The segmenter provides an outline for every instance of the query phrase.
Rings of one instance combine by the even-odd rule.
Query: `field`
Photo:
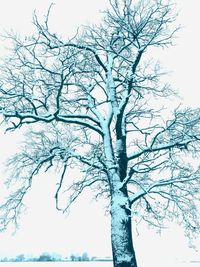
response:
[[[19,263],[10,262],[4,263],[6,262],[2,262],[1,264],[0,262],[0,267],[113,267],[112,262],[65,262],[41,262],[43,263],[37,262],[38,263],[34,262],[29,263],[27,262],[17,262]],[[141,264],[137,267],[152,267],[150,266],[158,267],[195,267],[200,266],[200,263],[195,262],[191,263],[187,263],[185,262],[181,263],[176,262],[166,263],[159,262],[153,263],[152,262],[148,264],[147,263],[143,264]]]

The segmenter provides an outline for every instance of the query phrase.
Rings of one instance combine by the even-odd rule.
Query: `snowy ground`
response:
[[[84,262],[86,263],[74,262],[76,263],[69,262],[55,263],[57,262],[49,263],[50,262],[44,263],[30,263],[24,262],[22,263],[0,263],[0,267],[45,267],[113,267],[112,262]],[[158,262],[153,263],[149,264],[146,263],[141,265],[141,264],[137,267],[148,267],[152,266],[157,267],[198,267],[200,266],[200,262],[193,263],[189,263],[183,262],[184,263],[176,262],[166,263]]]

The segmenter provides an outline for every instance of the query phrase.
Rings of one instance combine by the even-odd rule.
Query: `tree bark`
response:
[[[137,264],[133,245],[132,236],[132,229],[131,218],[130,205],[129,200],[125,193],[119,190],[118,192],[114,193],[112,197],[111,208],[111,237],[112,247],[113,259],[114,267],[137,267]]]

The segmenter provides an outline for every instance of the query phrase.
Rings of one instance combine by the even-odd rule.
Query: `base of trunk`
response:
[[[114,267],[137,267],[137,264],[134,250],[133,245],[132,236],[132,232],[131,217],[128,197],[123,194],[122,192],[118,192],[117,196],[112,198],[111,213],[111,235],[112,243],[113,261]]]
[[[115,265],[114,263],[114,267],[133,267],[137,266],[131,263],[123,262]]]

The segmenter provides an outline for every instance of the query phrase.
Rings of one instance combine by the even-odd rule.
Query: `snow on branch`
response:
[[[10,179],[18,182],[19,186],[15,192],[2,207],[6,219],[1,222],[5,226],[15,219],[22,204],[24,196],[30,187],[33,177],[41,171],[47,171],[51,168],[57,169],[59,175],[55,192],[56,208],[65,211],[85,189],[92,187],[98,196],[106,194],[111,200],[111,216],[115,216],[120,208],[124,215],[122,222],[128,222],[131,208],[141,211],[141,218],[156,225],[169,215],[170,218],[182,211],[182,217],[190,229],[189,216],[196,224],[196,219],[192,217],[196,204],[192,202],[192,211],[187,211],[192,194],[199,193],[199,181],[198,174],[191,159],[199,157],[200,149],[200,110],[174,108],[174,112],[163,108],[168,105],[167,98],[175,95],[170,86],[162,83],[163,72],[159,64],[147,57],[152,48],[166,47],[171,44],[179,27],[174,24],[176,14],[170,1],[160,0],[147,1],[109,0],[110,8],[104,12],[103,24],[83,27],[74,37],[62,38],[50,30],[49,23],[51,6],[43,23],[34,15],[34,23],[36,31],[33,35],[24,38],[12,33],[4,36],[13,42],[11,52],[0,66],[0,111],[8,125],[8,130],[15,130],[23,126],[28,126],[29,134],[23,150],[10,161],[14,169]],[[80,177],[65,179],[74,168],[80,171]],[[67,205],[62,205],[62,195],[69,197]]]

